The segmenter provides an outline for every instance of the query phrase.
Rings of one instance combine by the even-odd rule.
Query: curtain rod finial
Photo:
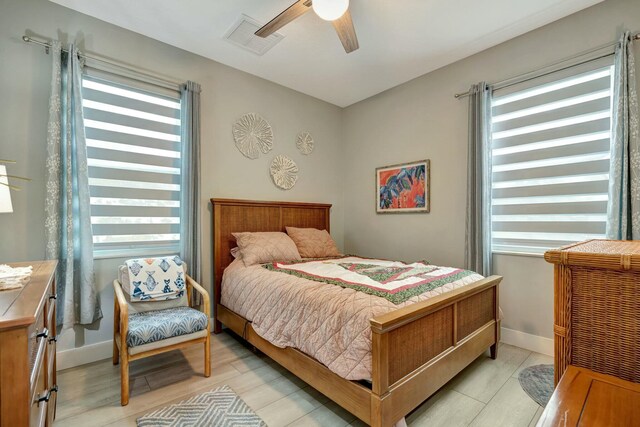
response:
[[[22,38],[23,41],[25,42],[29,42],[30,40],[30,39],[27,35],[23,35]]]

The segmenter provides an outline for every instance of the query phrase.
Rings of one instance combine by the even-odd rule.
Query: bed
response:
[[[370,351],[365,368],[350,376],[343,372],[339,375],[324,364],[300,350],[283,344],[272,337],[268,340],[256,331],[247,317],[251,317],[227,297],[227,304],[242,312],[246,317],[223,304],[222,281],[225,269],[235,270],[231,249],[236,246],[233,232],[284,231],[286,226],[330,230],[330,204],[211,199],[213,211],[214,277],[214,333],[221,333],[223,324],[287,369],[366,423],[376,427],[389,427],[404,417],[489,348],[492,359],[496,357],[500,326],[498,302],[498,287],[502,277],[494,276],[473,281],[422,301],[414,302],[391,311],[387,310],[369,320],[370,334]],[[369,383],[344,378],[369,379]]]

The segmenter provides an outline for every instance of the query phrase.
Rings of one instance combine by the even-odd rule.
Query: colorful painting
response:
[[[429,198],[430,188],[429,174],[430,164],[430,160],[424,160],[418,162],[381,167],[376,169],[376,177],[377,201],[376,208],[378,213],[423,212],[429,212],[430,208]]]

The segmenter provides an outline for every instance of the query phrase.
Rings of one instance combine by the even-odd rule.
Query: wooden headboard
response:
[[[236,245],[232,232],[284,231],[286,226],[323,229],[330,231],[330,204],[268,201],[257,201],[211,198],[213,216],[214,310],[216,310],[220,300],[221,282],[224,269],[234,260],[229,251]],[[219,332],[220,328],[219,322],[215,321],[214,332]]]

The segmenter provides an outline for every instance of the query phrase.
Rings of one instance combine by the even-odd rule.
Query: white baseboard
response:
[[[63,350],[57,352],[57,370],[62,370],[109,358],[112,356],[112,340],[102,342],[71,349]]]
[[[534,335],[519,331],[502,327],[501,330],[501,342],[519,347],[527,350],[532,351],[550,356],[554,356],[554,340],[550,338]]]

